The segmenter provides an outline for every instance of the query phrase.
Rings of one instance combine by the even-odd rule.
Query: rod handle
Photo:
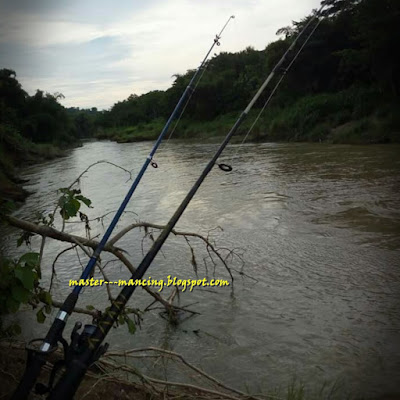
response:
[[[46,361],[46,355],[42,353],[33,353],[28,350],[28,358],[25,369],[24,373],[16,389],[11,398],[11,400],[23,400],[27,399],[40,374],[41,369]]]
[[[85,375],[86,371],[88,367],[85,363],[76,358],[71,361],[67,370],[61,377],[47,398],[47,400],[72,400],[79,386]]]

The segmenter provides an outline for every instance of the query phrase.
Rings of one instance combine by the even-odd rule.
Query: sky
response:
[[[0,67],[14,70],[24,89],[31,95],[38,89],[51,93],[61,93],[66,97],[60,102],[67,107],[109,109],[115,103],[135,94],[139,95],[154,90],[164,90],[171,86],[174,74],[181,74],[198,67],[212,44],[214,38],[231,15],[235,16],[225,30],[220,41],[221,45],[215,47],[211,57],[220,52],[238,52],[249,46],[261,51],[271,42],[277,40],[276,30],[301,19],[320,6],[318,0],[116,0],[0,0]]]

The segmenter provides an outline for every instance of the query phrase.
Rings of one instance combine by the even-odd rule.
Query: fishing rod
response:
[[[68,296],[61,307],[44,340],[40,339],[36,339],[32,341],[27,345],[28,357],[25,371],[15,392],[12,398],[14,400],[25,399],[28,395],[36,381],[45,362],[48,355],[57,349],[58,342],[62,343],[65,352],[68,346],[62,336],[65,325],[77,302],[82,286],[76,285]],[[101,240],[99,244],[93,253],[79,279],[87,279],[95,266],[99,257],[119,220],[141,180],[149,165],[155,168],[159,167],[153,159],[156,152],[168,130],[172,122],[176,117],[187,99],[194,92],[194,84],[201,71],[206,65],[207,59],[215,46],[220,46],[221,35],[231,20],[235,17],[232,15],[228,19],[218,35],[216,35],[211,46],[203,60],[191,79],[189,83],[175,107],[139,172]]]
[[[257,116],[240,144],[237,150],[231,159],[231,164],[237,158],[242,146],[243,146],[247,139],[250,134],[260,118],[267,106],[268,106],[277,90],[287,74],[307,44],[322,21],[321,17],[312,29],[312,30],[295,55],[292,59],[289,65],[284,69],[282,74],[276,84],[271,91],[261,110],[259,112]]]
[[[104,339],[131,297],[135,290],[136,286],[130,286],[126,285],[112,304],[104,313],[96,325],[86,325],[80,335],[78,331],[81,327],[81,322],[76,322],[71,338],[71,344],[70,348],[73,353],[68,355],[67,368],[49,395],[48,400],[68,400],[72,399],[82,380],[87,370],[108,348],[108,344],[102,345]],[[197,180],[151,247],[133,274],[130,279],[134,280],[142,278],[183,213],[201,185],[216,163],[221,154],[268,84],[282,65],[308,27],[320,14],[324,6],[314,15],[306,26],[299,34],[274,68],[253,98],[237,120]],[[223,169],[219,163],[219,168]]]

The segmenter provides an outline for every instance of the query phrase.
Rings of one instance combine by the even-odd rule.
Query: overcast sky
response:
[[[16,71],[18,79],[29,94],[33,94],[37,88],[51,93],[60,92],[66,97],[62,102],[65,106],[75,106],[83,108],[94,107],[108,110],[115,102],[126,99],[131,93],[140,94],[157,89],[166,90],[173,81],[172,75],[197,68],[212,43],[215,34],[219,32],[230,15],[236,15],[225,31],[221,40],[221,46],[214,49],[216,53],[222,51],[235,52],[251,46],[258,50],[264,49],[268,43],[277,39],[275,33],[279,28],[290,24],[292,20],[299,20],[320,6],[318,0],[115,0],[0,0],[0,68],[9,68]]]

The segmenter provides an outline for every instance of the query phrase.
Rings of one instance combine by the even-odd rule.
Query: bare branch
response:
[[[185,238],[190,237],[195,237],[201,239],[207,246],[220,260],[228,272],[231,278],[233,284],[234,278],[229,267],[224,259],[219,253],[212,243],[210,241],[208,237],[206,238],[200,234],[191,232],[178,231],[174,229],[170,232],[177,236],[184,236]],[[163,225],[156,224],[144,222],[138,222],[140,223],[135,223],[128,226],[124,228],[119,232],[111,239],[108,242],[108,244],[113,245],[131,230],[141,227],[159,229],[157,230],[162,230],[166,227]]]
[[[41,247],[40,245],[39,260],[39,271],[41,271],[41,266],[43,255],[45,245],[45,241],[46,237],[44,236],[42,236]]]
[[[52,273],[49,288],[49,293],[52,289],[54,278],[56,275],[55,265],[61,255],[71,250],[75,249],[77,245],[73,245],[73,246],[67,248],[58,253],[54,260],[52,264]]]
[[[245,393],[230,387],[224,384],[220,381],[208,374],[192,364],[187,361],[183,356],[178,353],[171,351],[159,348],[153,347],[145,347],[147,348],[142,348],[127,350],[119,352],[109,352],[103,357],[129,357],[132,353],[152,351],[152,352],[156,352],[172,357],[179,359],[182,363],[200,375],[204,377],[223,389],[230,391],[237,394],[241,396],[252,397]]]
[[[39,225],[26,221],[10,216],[4,216],[5,221],[7,221],[11,225],[26,231],[36,233],[40,235],[49,237],[53,239],[70,243],[75,244],[77,240],[79,242],[83,245],[95,249],[98,245],[98,241],[66,233],[45,225]],[[105,245],[104,250],[112,253],[117,250],[121,250],[107,244]]]
[[[69,234],[46,225],[39,225],[10,216],[5,216],[4,219],[11,225],[29,232],[41,235],[43,238],[48,237],[73,244],[73,246],[57,255],[56,259],[53,264],[53,273],[51,283],[52,286],[55,270],[55,264],[59,256],[70,249],[75,248],[78,246],[91,258],[91,254],[87,248],[96,249],[100,243],[96,240]],[[215,266],[216,264],[212,256],[217,257],[227,270],[233,283],[234,278],[232,274],[231,269],[227,264],[226,259],[235,255],[242,260],[241,256],[232,250],[221,248],[229,252],[224,258],[220,251],[210,239],[211,229],[205,237],[197,233],[174,230],[171,232],[176,236],[183,236],[190,249],[192,256],[192,265],[197,273],[197,264],[194,250],[188,238],[193,237],[201,240],[205,245],[210,259]],[[166,226],[145,222],[137,222],[124,228],[108,241],[103,250],[112,254],[127,267],[131,274],[135,273],[136,269],[124,254],[124,250],[113,245],[130,231],[136,228],[143,228],[151,240],[155,240],[148,228],[153,229],[162,230]],[[171,301],[165,299],[158,293],[146,286],[141,287],[154,298],[154,300],[162,304],[168,314],[175,320],[177,311],[189,312],[193,315],[197,313],[186,308],[173,305]],[[100,270],[107,281],[108,280],[98,260],[97,263]],[[112,298],[109,286],[106,286],[110,300]],[[247,276],[241,271],[234,271],[243,276]],[[207,264],[205,260],[206,271],[207,269]],[[215,229],[223,229],[219,227]],[[179,293],[175,292],[175,295]]]

